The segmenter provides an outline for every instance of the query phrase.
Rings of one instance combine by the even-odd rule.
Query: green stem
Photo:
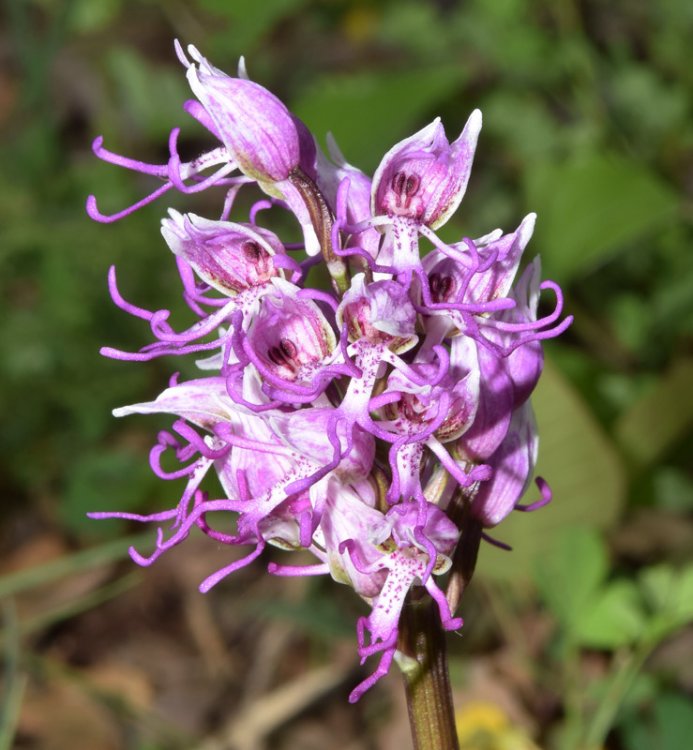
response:
[[[646,641],[640,644],[635,651],[628,653],[612,675],[606,693],[585,732],[585,747],[590,749],[603,746],[604,741],[613,724],[617,714],[622,705],[623,701],[638,675],[643,665],[653,648],[652,644]]]
[[[415,750],[459,750],[455,725],[454,710],[448,670],[445,635],[440,620],[436,604],[420,586],[410,592],[401,616],[398,649],[404,657],[399,660],[404,676],[410,723]]]

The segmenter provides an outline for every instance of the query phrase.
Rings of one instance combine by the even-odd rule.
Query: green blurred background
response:
[[[102,343],[136,349],[149,341],[145,326],[111,306],[104,281],[114,262],[126,297],[147,307],[170,306],[178,295],[176,270],[157,228],[167,205],[212,216],[219,211],[218,195],[161,201],[112,226],[95,225],[84,214],[85,195],[95,193],[104,212],[124,208],[152,186],[142,177],[99,162],[90,154],[91,139],[103,133],[107,148],[147,160],[165,160],[168,131],[182,124],[182,151],[194,155],[210,145],[204,132],[180,110],[189,95],[171,40],[196,44],[215,65],[233,74],[240,54],[246,55],[250,76],[278,93],[321,140],[331,130],[349,161],[371,172],[392,144],[440,114],[451,137],[456,136],[473,107],[483,109],[484,125],[467,197],[444,237],[478,236],[498,226],[511,230],[529,210],[540,216],[530,251],[541,254],[545,276],[561,282],[575,323],[566,336],[547,345],[547,369],[535,400],[542,437],[540,470],[556,491],[551,508],[507,521],[496,532],[515,552],[483,551],[476,590],[464,605],[466,640],[453,646],[455,686],[476,693],[468,668],[505,649],[526,674],[524,689],[506,675],[497,681],[526,713],[504,710],[521,729],[471,747],[531,747],[529,736],[546,747],[681,748],[693,731],[691,667],[676,654],[691,653],[693,479],[689,459],[693,445],[693,71],[690,54],[693,6],[688,0],[604,2],[600,0],[385,0],[381,3],[350,0],[6,0],[0,12],[0,297],[2,353],[0,360],[0,473],[5,615],[4,733],[19,747],[49,747],[30,713],[49,651],[60,681],[81,663],[64,644],[100,606],[132,607],[147,575],[118,588],[133,566],[117,564],[126,527],[85,521],[86,510],[119,508],[143,511],[171,500],[176,490],[150,476],[145,455],[157,421],[116,422],[109,413],[116,406],[154,397],[180,362],[121,364],[98,357]],[[309,644],[300,671],[350,645],[351,612],[316,604],[337,587],[311,584],[284,607],[254,611],[266,627],[289,627]],[[95,740],[92,747],[193,747],[167,736],[151,716],[169,716],[155,700],[124,713],[85,688],[116,725],[113,744]],[[67,593],[46,605],[21,603],[52,577],[56,559],[74,561],[59,580]],[[366,707],[350,747],[389,747],[382,728]],[[198,741],[220,726],[218,709],[185,726]],[[70,583],[98,564],[111,565],[96,583],[70,588]],[[394,727],[397,711],[385,705]],[[73,557],[82,548],[96,556]]]

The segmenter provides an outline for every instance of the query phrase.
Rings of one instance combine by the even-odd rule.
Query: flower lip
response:
[[[399,400],[385,407],[385,414],[395,419],[405,419],[405,425],[399,424],[400,429],[419,429],[429,423],[438,421],[439,425],[433,433],[437,439],[444,443],[457,439],[471,424],[475,415],[479,389],[479,373],[477,368],[469,368],[462,364],[451,362],[452,367],[441,377],[437,376],[440,367],[429,361],[416,361],[409,366],[415,371],[424,385],[420,385],[410,380],[398,371],[393,371],[388,380],[388,390],[398,391],[400,396]],[[443,415],[438,412],[443,398],[447,398],[447,407]]]
[[[415,345],[418,338],[415,333],[416,312],[410,300],[406,289],[394,280],[383,280],[366,284],[364,274],[358,274],[353,277],[350,289],[345,293],[337,313],[337,321],[340,326],[345,322],[352,342],[364,339],[373,344],[387,344],[392,351],[403,352]]]

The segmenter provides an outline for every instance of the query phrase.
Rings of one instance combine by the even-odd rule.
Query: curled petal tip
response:
[[[102,214],[98,208],[96,196],[92,194],[87,197],[85,207],[87,215],[93,220],[102,223],[111,223],[112,218]]]
[[[186,68],[190,66],[190,62],[185,54],[185,52],[182,45],[178,39],[174,39],[174,48],[176,55],[178,59],[181,63]]]
[[[98,156],[98,152],[100,151],[103,146],[104,139],[103,135],[99,135],[94,138],[91,147],[93,152]]]
[[[204,59],[203,57],[195,45],[191,44],[187,45],[187,50],[190,55],[196,62],[201,63]]]
[[[148,566],[153,561],[143,556],[138,552],[134,546],[130,546],[128,549],[128,553],[133,561],[137,564],[141,566]]]

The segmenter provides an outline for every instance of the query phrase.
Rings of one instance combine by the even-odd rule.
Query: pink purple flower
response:
[[[161,479],[182,483],[170,508],[153,514],[93,513],[94,518],[120,517],[156,526],[153,546],[130,551],[135,562],[148,566],[195,531],[221,544],[246,547],[246,555],[208,576],[199,587],[205,591],[273,546],[285,551],[309,550],[317,562],[301,566],[271,560],[267,568],[275,576],[326,575],[353,588],[372,608],[356,625],[360,659],[379,658],[376,670],[352,691],[354,701],[386,673],[396,654],[400,614],[409,590],[421,587],[436,601],[444,629],[455,630],[463,624],[449,609],[441,580],[451,565],[461,532],[455,521],[467,513],[485,528],[497,526],[512,510],[534,510],[552,499],[547,483],[538,478],[540,500],[525,506],[521,502],[536,463],[538,439],[529,401],[543,367],[542,341],[559,335],[570,325],[557,284],[541,280],[538,260],[517,274],[537,217],[530,213],[515,230],[446,244],[434,233],[457,209],[467,188],[482,118],[475,110],[457,139],[450,144],[439,119],[389,149],[372,178],[347,162],[332,141],[329,160],[316,147],[316,139],[273,93],[248,78],[242,65],[237,78],[224,74],[189,47],[190,59],[177,48],[196,99],[184,107],[220,143],[198,158],[183,164],[177,152],[178,128],[171,132],[168,163],[157,166],[113,154],[95,140],[94,151],[103,160],[163,181],[150,195],[116,215],[104,216],[90,196],[87,212],[97,221],[114,221],[172,191],[191,193],[214,187],[222,189],[218,215],[210,218],[170,211],[162,223],[163,238],[175,257],[185,302],[197,320],[186,328],[174,327],[170,309],[149,310],[124,299],[112,268],[108,287],[116,305],[148,324],[152,339],[135,353],[104,347],[104,355],[129,362],[193,354],[202,375],[181,383],[175,376],[156,400],[116,409],[115,415],[166,413],[173,417],[171,428],[160,432],[149,456],[152,469]],[[276,232],[276,212],[288,213],[302,230],[302,242],[284,242]],[[309,271],[319,263],[334,282],[330,291],[311,286]],[[239,189],[262,191],[246,215],[235,201]],[[208,473],[219,479],[212,497],[200,487]],[[556,300],[548,314],[539,314],[542,291]],[[433,251],[421,258],[420,236],[433,243]]]

